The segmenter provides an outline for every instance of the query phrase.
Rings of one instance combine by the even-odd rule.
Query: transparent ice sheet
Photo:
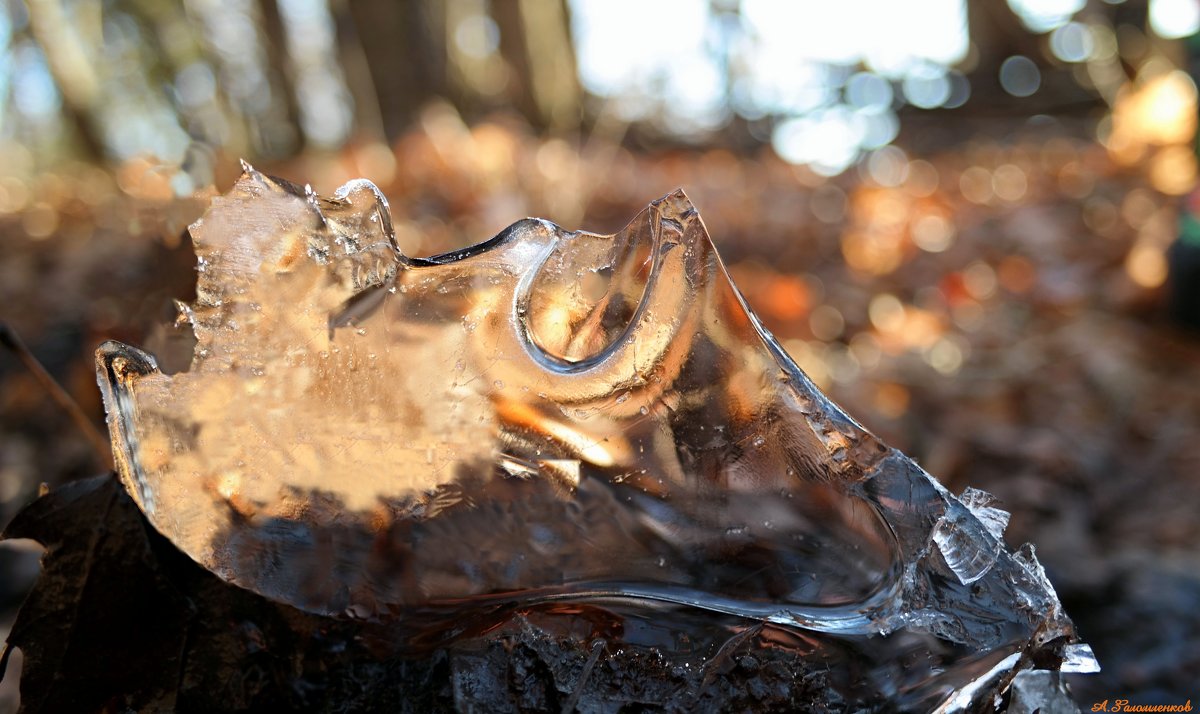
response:
[[[180,307],[180,328],[196,341],[190,367],[167,375],[148,353],[109,341],[98,352],[98,369],[121,478],[152,524],[191,557],[229,582],[315,613],[386,619],[494,602],[616,601],[706,609],[884,647],[915,636],[928,662],[906,674],[912,681],[870,684],[910,702],[940,702],[946,712],[967,706],[1023,668],[1057,668],[1083,651],[1030,545],[1011,551],[1002,540],[1007,517],[985,492],[970,489],[958,500],[905,455],[881,443],[820,392],[761,325],[731,282],[696,211],[681,191],[654,202],[618,234],[569,232],[543,220],[523,219],[484,244],[430,259],[406,258],[394,244],[386,202],[369,181],[350,182],[329,199],[247,168],[240,181],[191,228],[198,256],[197,303]]]

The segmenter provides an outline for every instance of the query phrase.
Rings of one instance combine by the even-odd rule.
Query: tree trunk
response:
[[[361,43],[377,98],[382,126],[389,140],[397,137],[428,99],[445,94],[447,90],[445,13],[444,0],[435,0],[424,3],[397,3],[384,0],[348,0],[344,8]]]
[[[493,16],[500,29],[500,51],[512,70],[510,92],[513,102],[535,127],[557,133],[576,129],[580,122],[581,98],[570,31],[568,10],[563,0],[514,0],[493,4]]]

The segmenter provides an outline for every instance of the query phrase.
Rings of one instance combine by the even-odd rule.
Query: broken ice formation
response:
[[[917,638],[928,661],[905,670],[913,681],[871,685],[951,710],[1018,671],[1080,659],[1074,631],[1030,546],[1012,552],[1001,539],[1008,515],[973,488],[957,499],[909,458],[879,441],[821,393],[760,324],[730,280],[694,207],[681,191],[659,199],[614,236],[566,231],[544,220],[525,219],[480,245],[428,259],[406,257],[394,243],[387,204],[372,183],[356,180],[326,199],[249,168],[191,229],[198,257],[197,302],[179,313],[196,340],[190,369],[164,374],[150,354],[110,341],[98,351],[98,370],[121,479],[153,525],[191,557],[229,582],[316,613],[402,618],[407,610],[476,602],[633,601],[657,608],[697,607],[885,648]]]

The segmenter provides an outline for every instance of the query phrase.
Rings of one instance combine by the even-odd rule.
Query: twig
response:
[[[744,643],[761,633],[764,628],[764,623],[759,622],[728,638],[715,655],[705,665],[705,675],[696,696],[699,696],[711,685],[717,674],[718,668],[732,657],[733,653]]]
[[[573,691],[561,710],[563,714],[573,714],[580,699],[587,681],[604,648],[605,641],[598,639],[592,643],[592,652],[585,664],[576,683]]]
[[[66,412],[88,440],[100,461],[107,469],[112,467],[110,446],[108,441],[95,426],[79,405],[42,365],[21,340],[15,331],[6,323],[0,321],[0,344],[11,351],[49,394],[54,401]]]

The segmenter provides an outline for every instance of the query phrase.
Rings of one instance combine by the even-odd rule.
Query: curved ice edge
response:
[[[95,357],[96,361],[97,380],[113,445],[114,469],[143,511],[149,516],[154,514],[156,506],[153,492],[147,487],[146,479],[141,475],[140,465],[135,455],[137,448],[135,432],[132,422],[136,414],[136,408],[126,386],[128,375],[132,373],[143,375],[159,372],[159,367],[153,355],[137,348],[112,340],[107,340],[98,347]]]
[[[583,230],[568,230],[546,219],[530,216],[514,222],[491,237],[464,247],[424,257],[404,255],[396,244],[390,205],[384,193],[373,181],[365,178],[353,178],[337,187],[332,194],[332,199],[348,205],[352,203],[352,194],[359,191],[369,191],[374,197],[385,235],[389,238],[398,257],[410,267],[425,267],[459,262],[477,256],[508,240],[521,227],[531,223],[543,225],[565,234],[585,233],[591,235],[614,236],[632,228],[640,213],[612,234],[597,234]],[[317,200],[318,196],[310,185],[300,186],[288,180],[261,172],[244,159],[239,159],[242,171],[237,181],[248,179],[273,185],[305,200],[311,210],[324,220],[324,214]],[[678,187],[649,203],[647,208],[660,218],[672,218],[674,214],[686,215],[699,214],[683,188]],[[673,202],[682,206],[682,210],[671,211]],[[192,224],[203,224],[203,216]]]
[[[968,684],[959,689],[934,710],[933,714],[952,714],[966,711],[985,688],[1013,669],[1021,659],[1021,652],[1014,652],[1003,659],[985,673]]]
[[[658,602],[695,608],[728,615],[827,634],[844,635],[869,635],[884,634],[875,615],[896,595],[895,587],[891,587],[878,591],[862,603],[838,606],[793,606],[740,600],[682,586],[660,585],[651,586],[639,583],[600,582],[570,586],[547,593],[508,594],[508,598],[523,605],[563,602],[629,600]]]

